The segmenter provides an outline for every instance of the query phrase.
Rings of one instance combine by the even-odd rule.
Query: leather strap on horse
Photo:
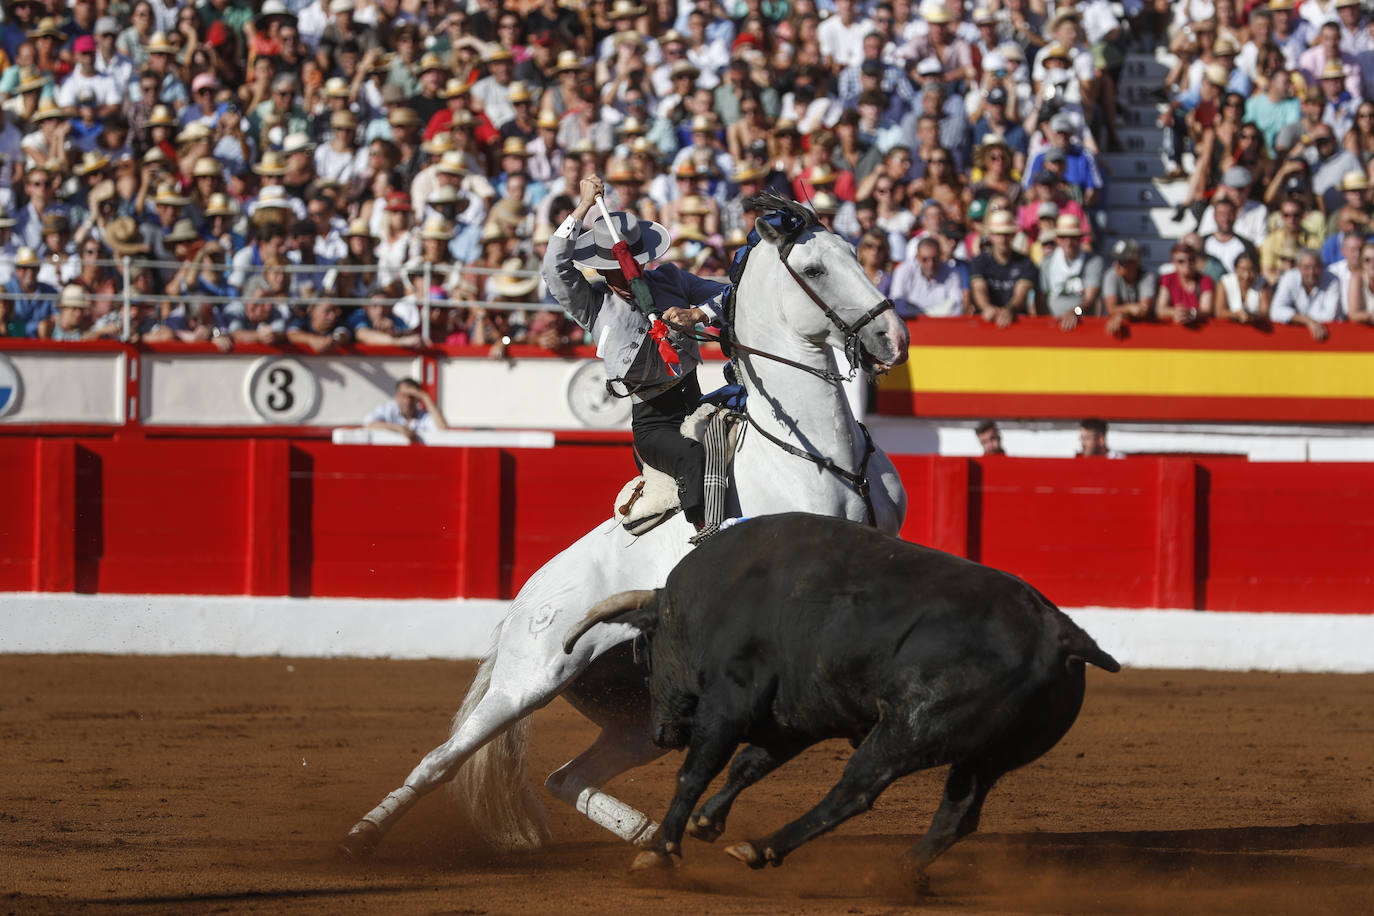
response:
[[[847,481],[864,500],[867,516],[867,522],[870,527],[876,527],[876,514],[871,495],[871,488],[867,476],[867,466],[876,449],[871,435],[865,424],[859,422],[859,426],[865,437],[865,452],[857,471],[851,472],[837,465],[833,459],[813,454],[790,443],[770,433],[758,424],[751,414],[745,411],[745,417],[752,428],[756,430],[769,441],[793,455],[807,460]]]

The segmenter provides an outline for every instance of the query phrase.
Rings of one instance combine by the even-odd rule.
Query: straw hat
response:
[[[290,209],[290,204],[285,187],[278,185],[272,185],[261,189],[258,196],[256,213],[261,213],[270,210]]]
[[[637,180],[637,174],[627,163],[617,160],[610,163],[607,168],[605,179],[607,183],[616,183],[633,182]]]
[[[453,236],[453,226],[441,216],[430,216],[425,222],[420,235],[422,239],[429,239],[443,241],[449,241]]]
[[[358,122],[356,116],[349,109],[343,109],[334,112],[331,116],[330,121],[330,128],[336,130],[356,130],[358,126]]]
[[[746,162],[740,165],[730,177],[731,181],[737,184],[761,179],[767,174],[765,170],[757,166],[751,162]]]
[[[440,156],[453,150],[452,137],[446,132],[435,133],[432,138],[421,143],[421,150],[425,155]]]
[[[706,234],[696,227],[692,226],[679,226],[676,231],[678,241],[686,240],[700,243],[704,243],[708,241]]]
[[[441,94],[444,99],[451,99],[463,95],[470,91],[471,85],[464,80],[457,78],[450,78],[446,82],[443,92]]]
[[[630,116],[620,122],[619,129],[622,136],[638,136],[646,133],[647,129],[646,125],[636,117]]]
[[[1345,191],[1367,190],[1370,186],[1368,179],[1363,171],[1358,169],[1347,171],[1343,177],[1340,184],[1340,190]]]
[[[510,137],[505,139],[502,145],[501,152],[502,157],[508,156],[525,157],[531,155],[526,148],[525,141],[519,137]]]
[[[350,94],[348,82],[340,77],[332,77],[326,81],[323,88],[323,92],[326,97],[339,98],[348,98]]]
[[[294,132],[287,135],[283,141],[282,154],[288,156],[301,152],[312,152],[316,146],[310,141],[308,134],[302,132]]]
[[[196,241],[200,238],[191,220],[187,219],[179,219],[174,224],[172,228],[164,237],[164,243],[173,244]]]
[[[727,248],[735,248],[747,244],[748,238],[748,234],[741,228],[737,227],[730,230],[725,236],[724,243]]]
[[[509,258],[502,264],[502,273],[494,275],[488,280],[487,289],[490,294],[505,298],[520,299],[528,296],[535,291],[539,282],[539,275],[529,276],[519,275],[526,272],[521,258]]]
[[[193,177],[219,177],[223,171],[222,167],[218,161],[212,156],[202,156],[197,159],[193,167],[192,174]]]
[[[63,287],[57,304],[57,308],[72,308],[84,310],[91,307],[86,290],[78,284],[70,284]]]
[[[388,118],[388,122],[391,126],[396,127],[419,124],[419,117],[413,108],[405,107],[396,109],[389,113]]]
[[[699,114],[693,116],[690,123],[690,130],[694,133],[699,132],[712,133],[715,129],[715,122],[713,117],[709,114]]]
[[[499,44],[494,42],[489,44],[484,54],[482,59],[484,63],[489,63],[501,61],[509,61],[513,60],[513,54],[510,50]]]
[[[66,119],[70,114],[58,105],[51,97],[40,99],[35,112],[30,119],[31,123],[37,123],[41,121],[52,119]]]
[[[484,225],[479,238],[479,243],[483,245],[495,241],[500,241],[504,242],[510,235],[505,228],[495,222],[489,221]]]
[[[476,122],[474,115],[469,111],[464,109],[453,113],[450,125],[450,131],[461,128],[468,128],[474,126]]]
[[[357,237],[370,238],[374,238],[367,220],[359,218],[350,221],[344,234],[345,238]]]
[[[190,199],[177,193],[174,185],[167,183],[159,185],[153,201],[155,205],[180,206],[184,206],[190,203]]]
[[[19,82],[15,92],[22,94],[40,90],[49,83],[49,77],[44,73],[33,68],[21,68],[19,75]]]
[[[55,233],[66,233],[70,231],[70,225],[66,214],[59,212],[53,212],[51,211],[44,214],[42,218],[42,234],[45,235]]]
[[[147,253],[149,249],[142,237],[135,221],[130,217],[122,217],[113,221],[107,226],[105,242],[116,255],[122,256],[143,253]]]
[[[66,37],[60,28],[58,20],[53,17],[42,17],[38,22],[35,29],[27,33],[27,37],[34,40],[44,37],[52,38],[60,41]]]
[[[177,49],[168,41],[166,33],[162,32],[154,32],[150,39],[147,49],[150,54],[159,53],[174,55]]]
[[[1003,209],[994,211],[987,217],[986,226],[987,233],[991,235],[1014,235],[1018,230],[1014,219],[1010,211]]]
[[[160,146],[153,146],[145,153],[141,160],[143,165],[149,165],[161,162],[166,162],[168,158],[162,150]]]
[[[1067,213],[1061,213],[1056,220],[1055,233],[1056,237],[1060,238],[1071,237],[1080,237],[1083,235],[1081,227],[1078,220],[1073,214]]]
[[[449,151],[442,154],[438,167],[438,171],[444,174],[459,176],[467,175],[468,170],[465,164],[464,154],[459,151]]]
[[[450,185],[444,185],[435,188],[426,198],[426,203],[432,206],[438,206],[450,204],[456,204],[458,200],[458,194],[456,189]]]
[[[692,215],[703,216],[709,214],[710,211],[703,198],[697,195],[689,195],[682,198],[678,211],[680,215]]]
[[[207,217],[224,216],[235,216],[238,212],[237,206],[226,194],[217,192],[209,196],[204,213]]]
[[[821,165],[812,167],[809,174],[806,179],[813,187],[833,185],[837,179],[837,175],[825,165]]]
[[[612,21],[621,19],[634,18],[645,15],[647,11],[645,7],[638,5],[632,0],[615,0],[607,17]]]
[[[512,103],[525,102],[530,101],[531,97],[531,91],[528,83],[518,80],[511,82],[507,88],[508,101]]]
[[[828,191],[820,190],[812,197],[812,205],[815,212],[819,215],[833,215],[837,212],[839,204],[838,198],[832,193]]]
[[[556,60],[555,72],[580,71],[583,67],[582,60],[576,52],[571,50],[560,51]]]
[[[686,59],[680,59],[672,64],[670,71],[670,78],[676,78],[680,76],[689,76],[694,80],[701,75],[700,69]]]
[[[177,120],[171,108],[166,105],[159,104],[154,106],[146,123],[146,127],[165,126],[176,126]]]
[[[536,127],[540,129],[558,129],[560,125],[560,120],[558,116],[551,111],[544,110],[540,112],[536,122]]]
[[[16,253],[14,261],[14,267],[29,267],[38,268],[40,265],[40,260],[36,251],[30,247],[25,246],[19,248]]]
[[[285,174],[287,168],[281,153],[277,151],[269,150],[262,155],[261,161],[252,165],[252,171],[259,175],[270,176],[280,176]]]
[[[110,159],[97,150],[88,150],[83,155],[81,160],[74,166],[73,173],[79,176],[84,176],[94,172],[102,171],[110,166]]]
[[[421,74],[431,71],[435,71],[448,72],[448,68],[444,64],[439,56],[433,52],[426,52],[421,56],[418,66],[418,72]]]
[[[203,121],[193,121],[177,134],[175,141],[178,146],[196,142],[207,141],[212,138],[213,133]]]

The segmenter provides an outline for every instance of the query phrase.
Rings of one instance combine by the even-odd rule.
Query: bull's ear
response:
[[[766,218],[761,217],[756,220],[754,225],[761,239],[776,247],[781,247],[785,238],[781,231]]]

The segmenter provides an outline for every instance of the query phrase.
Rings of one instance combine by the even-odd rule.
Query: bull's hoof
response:
[[[381,837],[381,831],[377,826],[368,821],[360,821],[336,847],[338,855],[351,862],[361,862],[368,858],[380,841]]]
[[[642,871],[672,868],[678,864],[676,858],[660,850],[646,849],[637,854],[630,867],[630,871]]]
[[[713,842],[721,836],[723,831],[723,825],[717,823],[708,816],[704,815],[696,815],[688,822],[687,833],[696,839],[706,842]]]
[[[922,899],[933,896],[930,879],[925,869],[918,864],[909,860],[904,860],[902,864],[902,874],[907,887],[915,898]]]
[[[726,854],[747,865],[752,869],[760,869],[768,863],[765,857],[748,841],[730,846],[725,849]]]

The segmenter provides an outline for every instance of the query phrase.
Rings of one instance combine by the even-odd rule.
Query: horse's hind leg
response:
[[[647,722],[617,722],[606,726],[589,748],[549,776],[544,785],[549,791],[597,824],[635,845],[643,845],[653,838],[658,826],[648,815],[601,791],[602,786],[619,774],[657,759],[666,752],[652,743]]]

